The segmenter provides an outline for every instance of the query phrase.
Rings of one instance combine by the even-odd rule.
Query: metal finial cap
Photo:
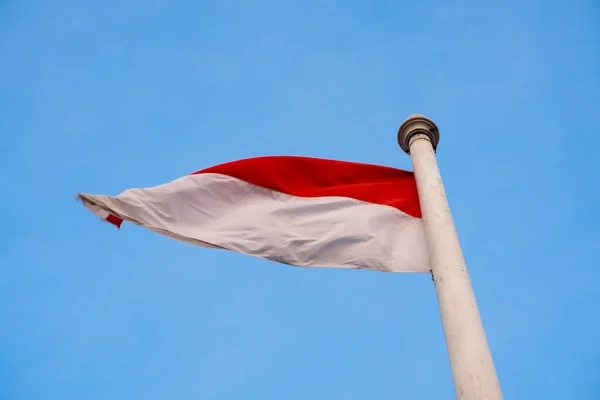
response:
[[[398,131],[397,140],[398,138],[398,143],[405,153],[410,154],[410,139],[417,134],[425,134],[429,139],[435,151],[439,142],[439,130],[437,126],[433,121],[421,114],[412,114],[402,123]]]

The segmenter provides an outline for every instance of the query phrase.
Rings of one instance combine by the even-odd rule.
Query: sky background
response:
[[[411,168],[410,159],[396,145],[396,128],[411,112],[429,115],[442,129],[438,158],[505,399],[600,399],[600,229],[599,202],[600,4],[597,0],[471,1],[276,1],[26,1],[3,0],[0,4],[0,205],[3,215],[0,227],[0,399],[100,399],[452,399],[453,389],[434,288],[428,275],[295,268],[245,256],[183,244],[128,224],[119,231],[101,222],[74,200],[77,192],[116,194],[128,188],[156,185],[221,162],[262,155],[304,155]]]

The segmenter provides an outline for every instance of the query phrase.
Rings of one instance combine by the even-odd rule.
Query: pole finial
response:
[[[410,155],[410,139],[417,134],[425,134],[429,139],[434,149],[435,150],[439,142],[439,130],[437,126],[433,121],[421,114],[412,114],[402,123],[398,131],[398,143],[404,152]]]

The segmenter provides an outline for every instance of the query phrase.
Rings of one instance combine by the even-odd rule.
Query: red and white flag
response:
[[[118,226],[124,221],[137,224],[169,237],[204,247],[224,249],[296,266],[365,269],[390,272],[429,272],[430,268],[415,179],[412,172],[382,166],[303,157],[282,156],[246,159],[214,166],[152,188],[127,190],[117,196],[79,194],[79,198],[88,209],[101,218]]]

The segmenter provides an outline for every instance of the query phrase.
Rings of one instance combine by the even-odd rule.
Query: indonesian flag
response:
[[[304,157],[273,156],[240,160],[211,167],[158,186],[142,189],[129,189],[117,196],[78,194],[79,198],[88,209],[101,218],[119,227],[124,220],[142,226],[171,238],[204,247],[224,249],[295,266],[363,269],[391,272],[429,272],[430,268],[415,179],[412,172],[382,166]]]

